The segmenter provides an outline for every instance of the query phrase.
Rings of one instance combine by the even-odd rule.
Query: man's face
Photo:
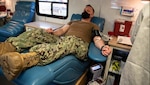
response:
[[[88,6],[86,6],[84,10],[85,11],[89,14],[90,14],[90,17],[93,17],[94,16],[94,12],[92,7]]]

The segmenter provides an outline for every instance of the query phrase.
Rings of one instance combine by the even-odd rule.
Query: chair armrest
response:
[[[96,62],[105,62],[107,58],[101,54],[101,51],[95,46],[93,42],[91,42],[89,48],[88,57],[92,60]]]

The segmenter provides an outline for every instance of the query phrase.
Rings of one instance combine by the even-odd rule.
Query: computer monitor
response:
[[[67,16],[67,4],[61,3],[52,3],[52,8],[53,12],[52,10],[53,15],[58,16],[63,16],[63,17]]]
[[[51,17],[65,19],[68,17],[68,2],[67,1],[69,0],[36,0],[36,10],[38,15]]]
[[[44,2],[39,2],[38,12],[39,14],[48,15],[52,15],[51,4],[52,3]]]

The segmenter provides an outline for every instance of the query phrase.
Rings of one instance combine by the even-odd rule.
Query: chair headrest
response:
[[[28,23],[32,21],[33,21],[35,13],[35,2],[29,1],[18,1],[15,6],[15,8],[16,8],[12,18],[11,19],[11,20],[24,23]]]
[[[101,33],[103,31],[104,27],[105,19],[103,18],[94,16],[91,21],[92,22],[99,26]],[[75,21],[83,19],[82,18],[81,14],[72,14],[71,19],[71,21]]]
[[[30,10],[35,11],[35,2],[31,1],[17,1],[16,5],[15,6],[15,10],[21,10],[32,11]]]

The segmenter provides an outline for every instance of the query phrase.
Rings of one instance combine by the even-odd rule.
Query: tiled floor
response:
[[[0,85],[16,85],[14,84],[10,81],[9,81],[5,78],[1,76],[0,77]]]

